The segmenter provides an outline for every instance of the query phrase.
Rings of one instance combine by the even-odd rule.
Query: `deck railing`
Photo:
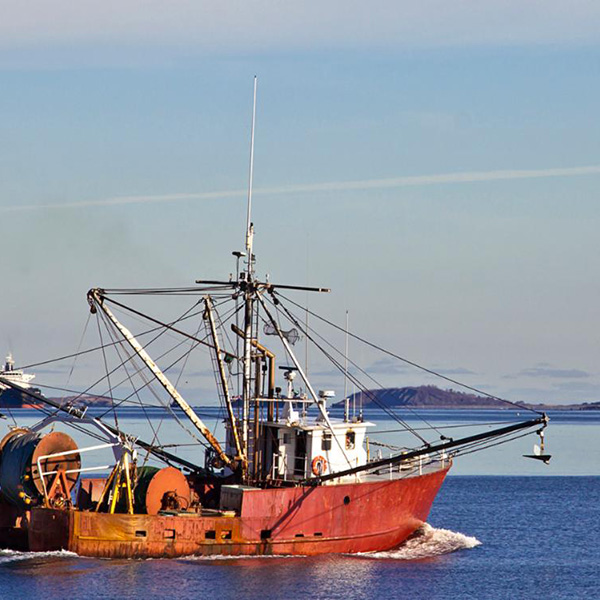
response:
[[[48,492],[45,477],[58,474],[59,470],[54,470],[44,471],[42,467],[42,462],[49,459],[68,456],[98,450],[110,448],[121,445],[117,443],[106,443],[99,445],[67,451],[59,452],[41,456],[37,460],[38,474],[42,483],[42,487],[45,501],[47,501]],[[104,465],[100,466],[65,470],[63,474],[67,475],[71,474],[113,469],[115,464],[111,465]]]

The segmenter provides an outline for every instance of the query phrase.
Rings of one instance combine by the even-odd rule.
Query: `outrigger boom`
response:
[[[96,417],[90,420],[99,424],[115,435],[120,435],[124,436],[143,449],[155,456],[155,457],[168,463],[178,464],[193,472],[205,472],[205,469],[196,464],[186,460],[159,447],[144,441],[136,437],[131,436]],[[30,389],[24,388],[4,378],[0,377],[0,383],[22,392],[37,402],[55,409],[77,419],[82,420],[86,418],[86,410],[82,410],[67,404],[60,404]]]
[[[305,479],[302,483],[312,485],[318,484],[335,479],[368,471],[375,471],[380,468],[409,461],[415,458],[432,453],[441,452],[454,448],[467,445],[488,439],[507,435],[517,431],[541,425],[543,430],[550,420],[545,413],[540,417],[483,433],[465,437],[455,440],[450,440],[437,444],[432,444],[413,451],[404,452],[395,456],[370,462],[361,466],[325,475]]]
[[[224,452],[219,443],[210,430],[185,400],[144,349],[129,330],[120,323],[103,301],[103,297],[98,289],[94,288],[88,292],[88,300],[94,312],[99,307],[103,312],[121,333],[125,339],[140,358],[147,366],[165,390],[184,412],[192,423],[212,447],[224,465],[226,465],[235,470],[235,466],[229,456]]]

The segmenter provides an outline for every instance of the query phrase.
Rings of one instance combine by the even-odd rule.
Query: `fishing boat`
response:
[[[236,272],[222,280],[197,280],[194,285],[178,288],[124,289],[92,288],[86,296],[92,316],[106,333],[95,350],[102,355],[106,371],[102,396],[111,398],[114,413],[128,405],[161,407],[172,416],[195,444],[184,453],[182,443],[161,444],[156,430],[149,429],[149,438],[129,434],[122,422],[107,415],[91,415],[81,406],[49,399],[0,375],[0,383],[24,391],[46,414],[35,427],[12,429],[0,443],[0,494],[5,518],[0,524],[0,545],[25,547],[32,551],[68,550],[83,556],[114,558],[176,557],[180,556],[307,555],[380,551],[397,547],[426,522],[433,502],[456,457],[522,434],[542,431],[548,422],[544,414],[459,438],[448,438],[432,427],[429,441],[399,415],[385,408],[417,445],[403,445],[386,457],[374,448],[374,425],[347,403],[343,415],[332,412],[333,389],[315,389],[294,347],[300,338],[323,353],[346,379],[368,396],[370,390],[348,366],[347,352],[339,352],[301,318],[304,310],[293,298],[294,292],[324,294],[330,289],[274,283],[257,277],[251,205],[254,122],[253,112],[250,178],[244,251],[235,251]],[[210,361],[224,420],[220,440],[174,382],[195,352]],[[50,430],[58,423],[96,438],[89,446],[78,445],[67,433]],[[176,301],[187,307],[167,316],[147,312],[146,305]],[[111,464],[97,464],[87,458],[98,452],[110,452]],[[362,338],[321,318],[321,324],[333,326],[340,335]]]

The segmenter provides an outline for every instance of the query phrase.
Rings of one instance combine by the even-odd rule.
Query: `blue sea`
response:
[[[178,559],[174,560],[95,560],[65,553],[35,554],[0,551],[0,599],[77,600],[159,599],[170,598],[185,600],[212,598],[217,600],[305,598],[331,599],[378,598],[427,599],[559,599],[600,598],[600,457],[598,453],[600,414],[579,417],[556,415],[547,433],[548,449],[555,454],[549,467],[520,456],[533,439],[505,446],[495,460],[502,463],[489,470],[489,459],[475,460],[471,455],[466,468],[455,465],[455,475],[449,476],[435,502],[428,522],[418,535],[394,551],[355,556],[345,555],[318,557]],[[475,414],[470,417],[476,423],[480,417]]]

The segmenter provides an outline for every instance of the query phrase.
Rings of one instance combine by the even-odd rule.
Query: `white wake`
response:
[[[22,552],[3,549],[5,550],[0,550],[0,564],[24,560],[46,558],[54,557],[59,558],[68,558],[79,557],[76,553],[65,551],[31,552]]]
[[[415,560],[433,557],[479,546],[481,543],[477,538],[448,530],[435,528],[426,523],[406,541],[399,547],[390,551],[369,553],[362,555],[366,557],[402,560]]]
[[[360,554],[361,557],[379,559],[408,560],[416,560],[429,558],[467,549],[471,549],[482,544],[477,538],[448,530],[435,528],[425,523],[418,531],[399,547],[389,551],[375,552]],[[0,564],[31,559],[50,558],[70,558],[79,557],[76,553],[65,551],[37,552],[21,552],[9,550],[0,550]],[[215,556],[188,556],[179,558],[186,561],[195,560],[201,561],[212,560],[230,560],[275,558],[279,559],[292,558],[301,558],[297,556],[234,556],[219,555]]]

